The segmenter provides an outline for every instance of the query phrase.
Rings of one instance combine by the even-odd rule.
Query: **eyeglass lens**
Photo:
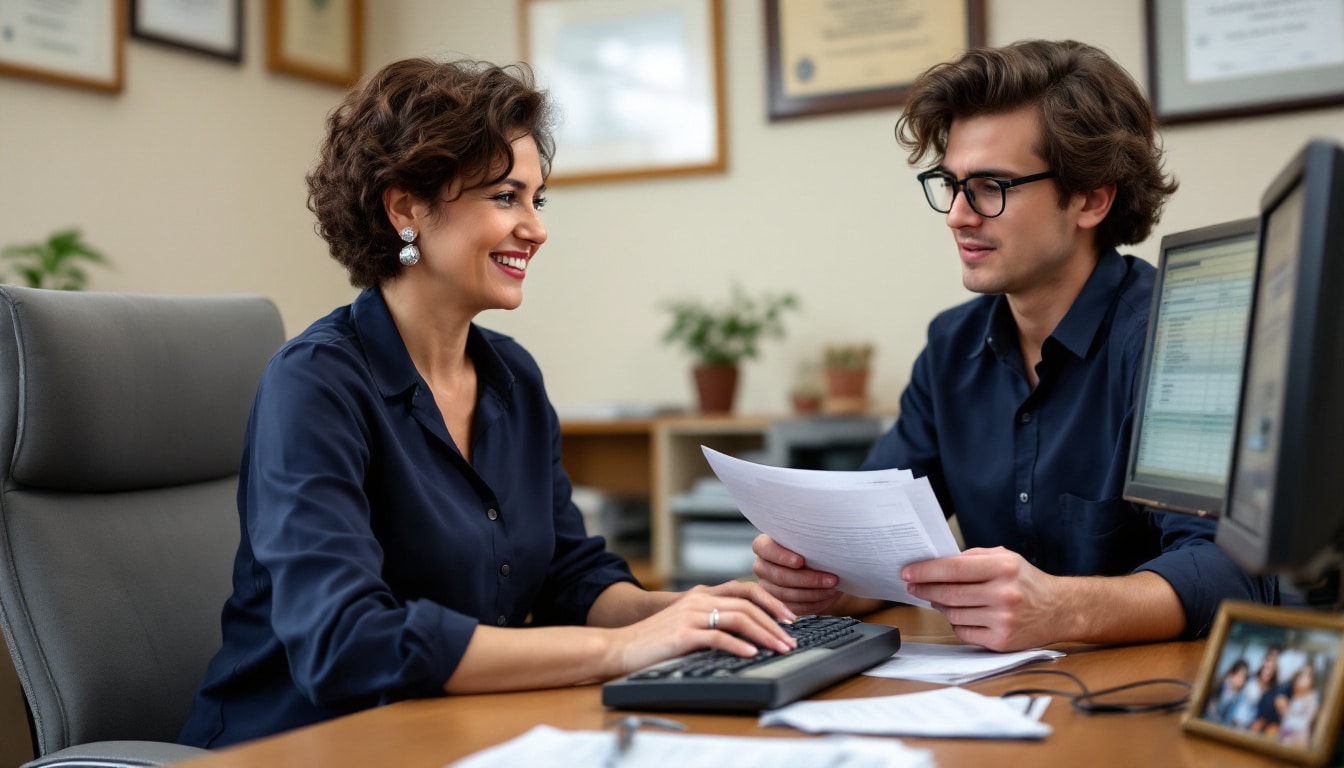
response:
[[[1004,188],[999,180],[985,177],[973,177],[965,180],[962,184],[969,206],[979,215],[992,218],[1001,214],[1004,208]],[[936,211],[943,213],[950,212],[959,184],[950,175],[937,174],[924,177],[923,182],[927,200]]]

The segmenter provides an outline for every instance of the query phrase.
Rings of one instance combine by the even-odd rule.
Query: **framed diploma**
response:
[[[1148,47],[1149,92],[1158,119],[1167,124],[1296,110],[1344,103],[1344,3],[1339,0],[1237,0],[1145,0]]]
[[[362,0],[267,0],[267,63],[270,70],[307,78],[344,87],[352,86],[362,76]]]
[[[771,121],[815,114],[904,105],[910,84],[924,70],[985,42],[985,0],[892,0],[882,3],[838,3],[825,0],[765,0],[769,117]]]
[[[134,37],[220,58],[237,63],[242,61],[243,19],[242,0],[131,0],[130,33]]]
[[[0,72],[118,93],[122,89],[126,7],[126,0],[64,0],[60,2],[45,0],[0,0]]]
[[[725,111],[722,78],[721,0],[521,0],[522,48],[539,81],[558,105],[557,150],[549,182],[557,184],[724,171],[726,166]]]

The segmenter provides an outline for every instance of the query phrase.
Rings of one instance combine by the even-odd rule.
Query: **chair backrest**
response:
[[[220,610],[230,591],[232,561],[239,539],[235,492],[246,420],[262,369],[283,340],[282,322],[273,303],[260,297],[182,297],[50,291],[0,286],[0,622],[32,716],[37,755],[99,740],[175,741],[209,660],[221,643]]]

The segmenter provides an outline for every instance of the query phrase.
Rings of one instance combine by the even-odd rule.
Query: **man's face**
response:
[[[1061,208],[1056,184],[1048,179],[1009,188],[1003,192],[1003,212],[994,219],[980,215],[969,206],[963,189],[959,191],[945,220],[953,231],[962,265],[963,285],[970,291],[987,294],[1001,293],[1025,297],[1067,282],[1085,263],[1084,281],[1094,260],[1073,258],[1091,249],[1091,235],[1076,227],[1083,197],[1077,194]],[[971,175],[986,175],[1007,180],[1054,170],[1036,153],[1041,131],[1035,108],[1030,107],[1011,112],[958,119],[951,124],[942,168],[961,180]]]

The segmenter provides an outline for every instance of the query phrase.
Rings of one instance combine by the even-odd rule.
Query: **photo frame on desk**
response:
[[[550,91],[560,109],[555,141],[562,149],[556,156],[549,184],[578,183],[719,172],[726,169],[726,121],[722,58],[722,1],[712,0],[520,0],[522,48],[541,85]]]
[[[29,0],[0,0],[0,72],[109,92],[119,92],[123,85],[126,0],[113,0],[101,2],[34,3]]]
[[[1227,742],[1281,759],[1313,766],[1323,765],[1331,756],[1339,729],[1344,668],[1344,616],[1309,610],[1267,606],[1227,600],[1221,606],[1208,641],[1206,654],[1182,726],[1186,731]]]
[[[924,70],[985,42],[985,0],[906,0],[897,4],[830,3],[825,0],[765,0],[769,120],[775,121],[809,115],[902,106],[914,79]]]
[[[270,70],[346,87],[354,85],[362,75],[363,37],[363,0],[327,0],[319,3],[308,0],[267,0],[267,63]]]
[[[1150,97],[1159,120],[1168,124],[1257,115],[1340,104],[1344,104],[1344,5],[1336,0],[1302,0],[1290,3],[1255,2],[1243,3],[1213,3],[1196,0],[1145,0]]]
[[[130,33],[133,37],[238,63],[242,62],[243,34],[243,0],[130,0]]]

